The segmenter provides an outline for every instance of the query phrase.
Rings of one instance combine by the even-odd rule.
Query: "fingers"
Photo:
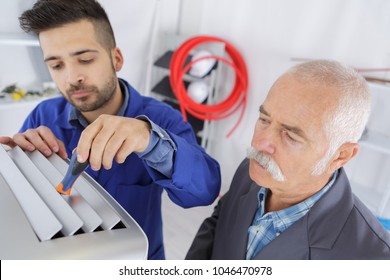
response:
[[[115,134],[116,130],[121,126],[121,120],[115,117],[107,115],[102,115],[85,129],[82,133],[77,148],[78,161],[83,162],[89,158],[89,163],[92,169],[96,171],[100,169],[102,165],[103,165],[105,169],[110,169],[112,166],[112,161],[117,149],[118,149],[116,142],[118,139],[116,136],[116,141],[110,141],[111,137]],[[113,154],[110,160],[109,156],[103,157],[105,151],[108,143],[110,143],[108,146],[107,155],[111,153]],[[103,164],[103,158],[105,159]]]
[[[37,150],[44,154],[45,156],[49,156],[54,153],[58,153],[62,158],[67,158],[67,155],[65,147],[62,141],[56,138],[56,137],[53,133],[49,128],[44,126],[41,126],[35,129],[29,129],[22,133],[15,134],[12,140],[15,144],[19,146],[24,150],[32,152],[32,151]]]
[[[129,154],[136,151],[136,142],[133,140],[138,137],[132,137],[131,134],[123,133],[123,131],[118,131],[112,136],[107,144],[105,149],[103,153],[102,163],[105,169],[109,169],[112,167],[112,163],[114,159],[118,163],[123,163],[126,159]]]
[[[91,148],[90,159],[89,157],[91,168],[94,170],[99,170],[102,164],[103,159],[103,155],[107,147],[106,147],[108,143],[111,143],[107,146],[111,149],[114,154],[116,151],[112,149],[116,146],[111,144],[114,142],[111,139],[115,131],[112,127],[108,127],[106,126],[101,129],[93,140]],[[106,160],[103,165],[105,169],[110,169],[112,164],[112,157],[111,159],[111,163],[110,160]]]
[[[106,169],[111,169],[114,158],[119,163],[123,163],[127,156],[134,151],[144,151],[149,143],[150,133],[149,125],[143,121],[131,118],[103,115],[85,129],[81,135],[77,149],[78,161],[83,162],[89,157],[89,161],[90,165],[93,170],[99,170],[102,166]]]
[[[16,144],[11,137],[4,136],[0,136],[0,144],[3,144],[9,146],[11,148],[15,147],[16,145]]]
[[[29,141],[23,133],[18,133],[13,136],[13,141],[14,141],[16,145],[20,146],[23,150],[29,151],[31,152],[35,150],[35,146]]]
[[[22,134],[23,135],[19,134],[18,137],[14,137],[15,142],[20,146],[22,142],[23,144],[28,142],[32,144],[32,145],[46,156],[50,156],[53,152],[56,153],[59,151],[59,147],[57,139],[50,129],[44,126],[41,126],[35,129],[29,129]],[[31,145],[25,148],[31,151]]]
[[[104,150],[101,151],[101,160],[102,164],[105,169],[111,169],[113,160],[115,157],[124,140],[120,137],[118,137],[118,133],[115,133],[109,140],[106,145]]]
[[[65,159],[69,158],[68,157],[65,146],[63,142],[61,140],[57,139],[57,142],[59,149],[57,153],[61,158]]]
[[[98,117],[96,121],[91,124],[86,128],[85,128],[81,134],[77,147],[77,160],[81,163],[85,162],[88,158],[89,159],[91,167],[94,171],[99,169],[95,169],[97,164],[93,162],[93,158],[90,157],[90,151],[94,140],[103,127],[101,122]],[[100,169],[100,164],[99,167]]]
[[[127,140],[125,141],[124,141],[118,150],[115,156],[115,160],[119,163],[123,163],[126,159],[129,154],[133,151],[134,151],[134,143],[131,141]]]

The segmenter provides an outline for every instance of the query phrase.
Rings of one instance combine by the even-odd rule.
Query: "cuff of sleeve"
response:
[[[167,153],[166,151],[159,151],[163,153],[159,156],[151,156],[152,152],[158,143],[159,143],[160,139],[163,140],[169,144],[167,148],[171,150],[176,151],[177,148],[175,143],[164,129],[161,128],[153,122],[146,116],[145,115],[141,115],[136,117],[136,119],[142,120],[147,122],[150,124],[151,130],[150,140],[149,144],[146,149],[142,152],[138,152],[136,153],[139,157],[147,160],[153,162],[157,161]]]

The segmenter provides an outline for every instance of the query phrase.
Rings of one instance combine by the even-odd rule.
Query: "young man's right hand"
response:
[[[29,129],[22,133],[18,133],[12,137],[0,137],[0,144],[5,144],[12,148],[17,145],[26,151],[31,151],[38,150],[46,156],[49,156],[56,152],[61,158],[65,159],[68,157],[66,151],[65,147],[62,141],[56,138],[54,134],[48,127],[44,126],[39,127],[34,129]]]

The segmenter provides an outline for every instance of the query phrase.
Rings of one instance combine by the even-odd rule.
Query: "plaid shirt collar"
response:
[[[334,183],[339,172],[338,169],[333,175],[332,179],[328,183],[328,184],[315,194],[301,202],[288,208],[277,211],[265,213],[265,202],[270,189],[262,187],[258,193],[258,208],[251,226],[248,228],[248,234],[247,259],[251,259],[257,253],[270,242],[308,212],[313,205],[327,192]]]

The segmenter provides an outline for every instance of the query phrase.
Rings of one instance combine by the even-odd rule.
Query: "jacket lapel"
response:
[[[288,260],[297,259],[309,259],[310,255],[308,244],[307,219],[307,215],[300,219],[296,222],[289,228],[272,241],[259,252],[259,253],[252,258],[258,260],[263,259],[284,259]]]
[[[236,249],[238,259],[245,259],[246,253],[247,244],[248,236],[248,229],[252,222],[254,216],[256,212],[258,205],[258,197],[259,187],[253,181],[248,192],[240,197],[240,202],[238,205],[236,216],[236,225],[232,229],[232,240],[236,240],[237,244],[236,245],[237,251]]]
[[[347,177],[343,168],[341,168],[334,184],[329,190],[312,208],[309,213],[310,213],[308,221],[309,239],[309,243],[310,247],[317,248],[328,249],[332,248],[339,234],[342,230],[353,207],[353,194]]]

